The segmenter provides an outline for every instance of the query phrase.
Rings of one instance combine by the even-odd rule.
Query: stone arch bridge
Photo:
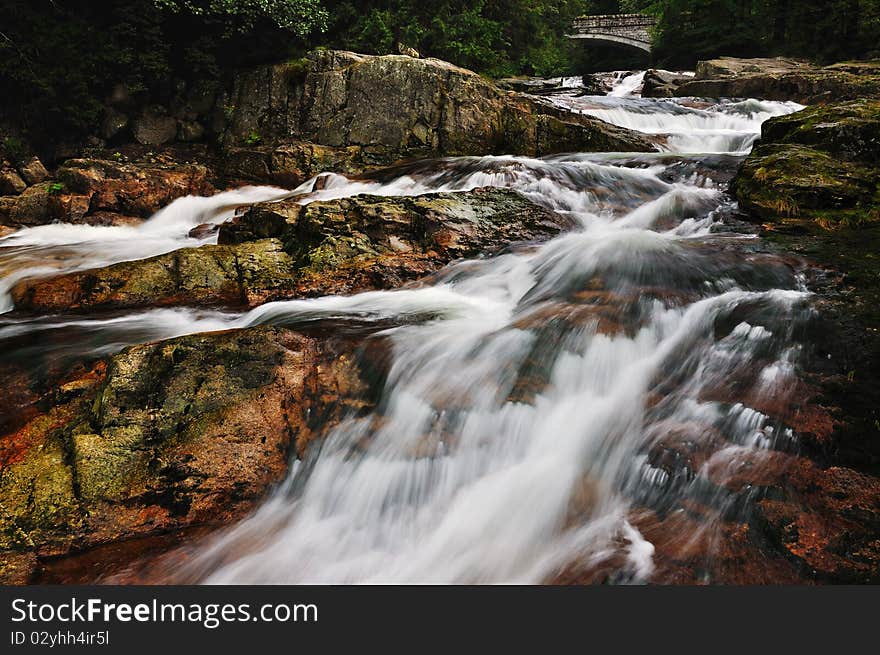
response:
[[[574,20],[569,38],[589,40],[600,42],[611,43],[627,46],[641,50],[647,53],[651,53],[652,39],[651,30],[656,24],[656,19],[650,16],[639,14],[612,14],[606,15],[583,16]]]

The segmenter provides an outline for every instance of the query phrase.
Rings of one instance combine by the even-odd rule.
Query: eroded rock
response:
[[[268,146],[306,142],[337,149],[357,148],[362,159],[386,164],[408,157],[499,154],[541,155],[566,151],[653,151],[653,146],[641,135],[585,116],[573,115],[529,96],[504,92],[477,74],[436,59],[417,59],[401,55],[369,56],[347,52],[322,50],[310,53],[306,59],[252,70],[238,75],[232,99],[234,107],[225,138],[226,147],[260,144]]]
[[[804,62],[782,58],[772,59],[750,59],[722,58],[698,63],[696,78],[680,85],[673,93],[677,96],[756,98],[780,101],[793,101],[805,104],[824,102],[837,102],[869,97],[880,97],[880,67],[868,64],[849,67],[837,65],[823,68],[818,68]]]
[[[408,198],[362,196],[302,205],[293,200],[255,205],[235,221],[220,227],[219,245],[180,250],[144,260],[120,263],[109,267],[18,283],[11,292],[17,307],[24,309],[61,311],[185,304],[196,305],[219,304],[252,306],[276,299],[357,292],[373,289],[393,288],[431,273],[455,259],[495,252],[513,243],[543,240],[573,226],[570,219],[535,205],[512,190],[480,189],[464,193],[440,193]]]
[[[22,582],[40,558],[205,523],[220,525],[241,517],[286,471],[291,451],[302,452],[309,442],[344,416],[365,406],[363,382],[349,344],[311,338],[284,329],[256,328],[250,330],[197,335],[129,348],[100,365],[77,384],[69,383],[67,399],[0,439],[0,575],[4,581]]]

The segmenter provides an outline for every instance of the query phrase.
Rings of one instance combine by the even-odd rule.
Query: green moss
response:
[[[757,147],[744,164],[735,181],[732,188],[744,209],[765,221],[778,222],[790,219],[816,223],[825,228],[847,225],[857,225],[878,220],[876,204],[880,190],[880,179],[876,170],[861,164],[844,160],[806,146],[790,144],[769,144]]]

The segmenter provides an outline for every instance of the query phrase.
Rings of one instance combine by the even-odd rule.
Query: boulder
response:
[[[653,151],[653,145],[641,135],[586,116],[574,115],[532,97],[506,92],[475,73],[436,59],[418,59],[400,55],[370,56],[338,51],[323,50],[310,53],[307,59],[249,70],[237,76],[231,101],[233,107],[224,140],[226,148],[260,144],[270,146],[306,142],[337,149],[356,148],[363,159],[387,164],[405,158],[457,155],[511,154],[542,155],[566,151]]]
[[[676,96],[676,92],[679,87],[684,84],[693,81],[692,77],[684,76],[666,71],[650,69],[645,73],[641,97],[652,98],[667,98]]]
[[[0,195],[17,195],[22,193],[28,186],[18,172],[10,168],[3,168],[0,172]]]
[[[145,109],[143,113],[135,119],[133,126],[133,134],[137,142],[146,145],[160,145],[173,141],[177,135],[177,120],[173,117],[168,115],[164,108],[157,106]]]
[[[229,178],[269,182],[291,190],[325,170],[343,174],[356,174],[368,169],[380,167],[383,162],[367,155],[359,147],[336,148],[304,142],[295,142],[276,147],[258,146],[232,147],[224,150],[223,173]]]
[[[32,185],[40,183],[46,180],[50,175],[38,157],[32,157],[19,166],[18,170],[24,180],[28,185]]]
[[[130,120],[127,115],[115,109],[107,107],[100,129],[100,136],[104,139],[108,141],[112,140],[121,135],[126,131],[130,124]]]
[[[780,101],[793,101],[805,104],[824,102],[836,102],[869,97],[880,98],[880,66],[867,65],[850,67],[836,65],[823,68],[818,68],[800,61],[785,59],[745,59],[723,58],[706,62],[699,62],[695,79],[679,86],[674,92],[675,96],[756,98]]]
[[[63,163],[56,173],[56,180],[49,180],[29,187],[18,197],[5,199],[0,205],[0,224],[15,226],[33,226],[56,222],[93,224],[98,225],[131,224],[133,219],[147,218],[177,198],[189,195],[209,195],[215,191],[209,180],[211,173],[207,167],[199,164],[166,164],[145,162],[125,163],[101,159],[72,159]]]
[[[366,406],[358,364],[345,342],[322,341],[283,329],[255,328],[247,330],[198,335],[132,347],[98,364],[80,380],[66,384],[66,395],[20,428],[0,438],[0,577],[5,582],[26,582],[38,558],[51,557],[148,534],[163,533],[199,524],[222,525],[241,518],[286,472],[291,453],[302,453],[310,440],[332,427],[344,414]]]
[[[749,58],[721,57],[717,59],[698,61],[695,71],[695,80],[702,80],[732,78],[758,74],[781,74],[815,70],[816,67],[808,61],[781,57],[775,58]]]
[[[570,219],[539,207],[513,191],[497,189],[481,189],[464,193],[441,193],[409,198],[357,197],[301,205],[293,200],[255,205],[230,224],[221,225],[218,245],[176,251],[148,259],[121,263],[103,268],[20,282],[11,290],[16,307],[31,310],[72,311],[95,308],[123,308],[181,304],[253,306],[272,300],[295,297],[350,293],[381,288],[393,288],[431,273],[453,260],[497,251],[513,243],[543,240],[573,227]]]
[[[741,206],[752,216],[773,226],[835,228],[847,225],[871,224],[880,220],[877,201],[880,196],[880,170],[876,163],[880,154],[880,100],[860,100],[851,102],[811,107],[799,113],[772,119],[764,124],[760,143],[747,158],[731,187]]]

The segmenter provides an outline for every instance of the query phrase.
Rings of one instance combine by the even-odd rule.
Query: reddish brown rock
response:
[[[205,166],[194,164],[169,165],[123,164],[107,160],[87,159],[67,160],[58,171],[57,176],[70,192],[88,196],[90,212],[104,211],[145,218],[151,215],[177,198],[189,195],[209,195],[215,191],[209,180],[210,172]]]
[[[201,524],[220,525],[241,517],[266,490],[285,475],[291,451],[302,453],[308,443],[331,427],[345,412],[362,410],[367,404],[364,383],[349,344],[316,339],[282,329],[258,328],[248,330],[199,335],[133,347],[109,359],[104,367],[65,384],[66,398],[0,440],[0,572],[7,581],[17,582],[27,577],[21,570],[40,560],[140,536],[163,533]]]

